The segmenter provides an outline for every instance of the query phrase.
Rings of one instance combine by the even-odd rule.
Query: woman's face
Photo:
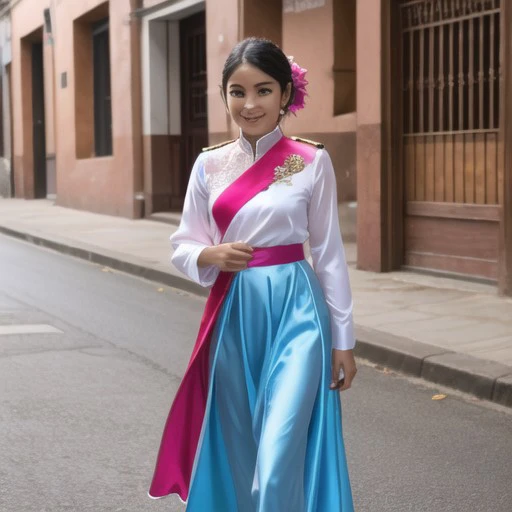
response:
[[[251,64],[246,63],[241,65],[236,69],[227,82],[226,95],[226,103],[230,114],[235,123],[241,128],[244,135],[249,139],[256,139],[265,135],[275,129],[278,123],[281,109],[289,100],[291,85],[290,83],[282,94],[279,82]]]

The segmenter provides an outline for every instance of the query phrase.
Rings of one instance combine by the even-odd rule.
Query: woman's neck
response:
[[[253,136],[249,135],[246,134],[242,132],[243,137],[247,140],[251,146],[254,155],[256,154],[257,144],[259,140],[266,136],[275,131],[275,128],[269,132],[262,135]]]
[[[250,143],[253,153],[256,154],[256,149],[258,140],[262,138],[264,136],[249,136],[244,134],[244,138]]]

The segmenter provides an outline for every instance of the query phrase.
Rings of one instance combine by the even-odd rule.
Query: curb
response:
[[[8,228],[0,225],[0,233],[40,246],[54,250],[61,253],[82,259],[139,277],[143,278],[191,293],[205,297],[208,296],[208,290],[201,286],[183,277],[178,276],[141,264],[122,260],[116,257],[105,254],[101,252],[69,245],[64,243]]]
[[[360,326],[356,324],[355,328],[357,342],[355,350],[355,355],[391,369],[395,371],[458,390],[495,403],[503,406],[512,407],[512,368],[497,362],[482,360],[469,355],[449,351],[442,348]]]
[[[452,388],[507,407],[512,407],[512,368],[497,362],[483,360],[434,346],[355,324],[357,342],[354,355],[398,372]],[[82,248],[5,227],[0,225],[0,233],[91,262],[204,297],[208,296],[208,290],[189,280],[142,264],[128,261],[96,251]]]

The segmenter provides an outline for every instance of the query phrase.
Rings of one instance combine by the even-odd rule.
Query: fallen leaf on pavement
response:
[[[111,269],[107,267],[103,267],[102,270],[102,272],[112,272],[112,270]]]
[[[446,394],[436,394],[432,396],[432,400],[442,400],[448,397],[447,396]]]

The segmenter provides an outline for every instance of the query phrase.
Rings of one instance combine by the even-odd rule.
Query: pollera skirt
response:
[[[353,505],[342,433],[340,397],[338,391],[329,390],[331,378],[331,333],[328,309],[317,277],[308,263],[304,260],[287,264],[250,268],[235,274],[214,330],[210,352],[210,377],[207,405],[193,470],[187,512],[353,512]]]

